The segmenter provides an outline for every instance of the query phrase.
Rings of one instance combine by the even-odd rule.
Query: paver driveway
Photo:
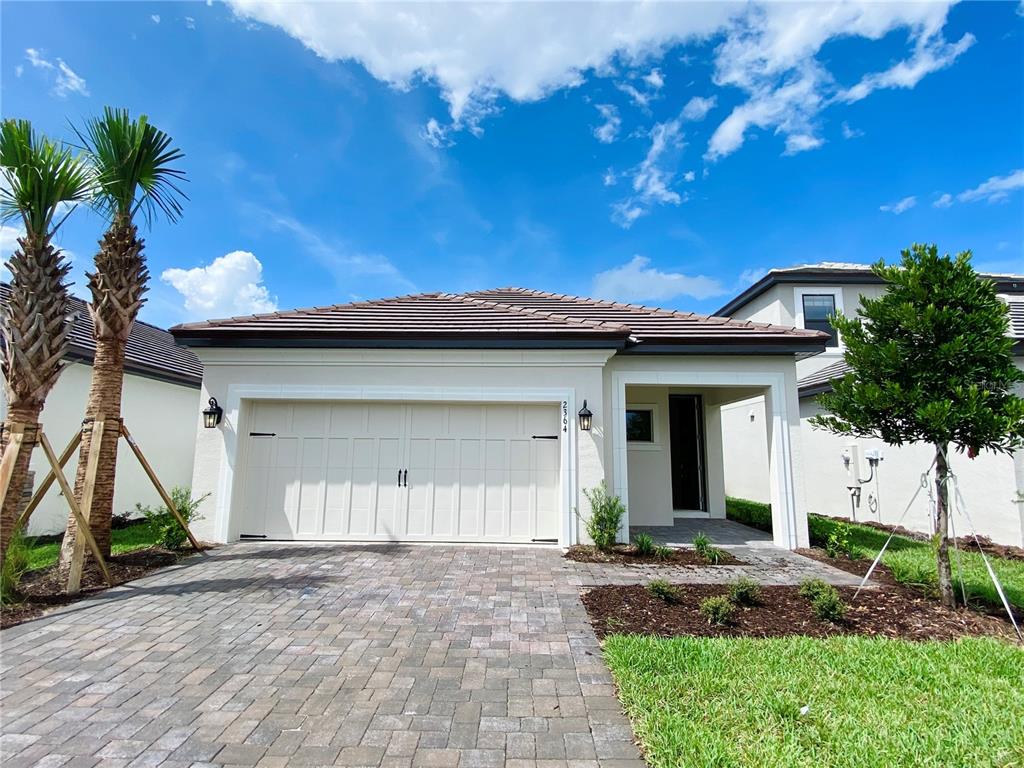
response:
[[[365,765],[512,766],[642,766],[579,598],[580,573],[557,550],[533,548],[237,544],[2,633],[2,753],[4,768],[23,766]]]

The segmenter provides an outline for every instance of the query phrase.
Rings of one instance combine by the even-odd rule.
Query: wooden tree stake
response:
[[[94,493],[95,483],[105,427],[105,422],[101,420],[92,422],[89,450],[87,457],[85,474],[80,505],[80,512],[88,527],[91,516],[91,511]],[[68,576],[67,590],[68,594],[77,594],[80,590],[81,577],[84,565],[85,545],[83,537],[77,535],[74,542]]]
[[[3,426],[11,433],[11,438],[0,461],[0,503],[6,500],[15,466],[24,438],[25,424],[12,423]],[[22,489],[16,491],[21,494]]]
[[[200,552],[202,551],[198,542],[188,527],[187,523],[177,510],[171,498],[159,481],[154,471],[122,421],[120,429],[121,433],[126,440],[166,506],[182,527],[195,551]]]
[[[31,498],[28,504],[16,523],[15,530],[24,529],[28,522],[31,515],[39,505],[56,478],[55,472],[51,469]],[[59,467],[63,469],[78,446],[81,440],[81,432],[79,429],[74,435],[66,448],[58,460]]]
[[[39,436],[39,441],[54,473],[57,482],[78,525],[78,533],[84,538],[99,566],[108,585],[113,585],[106,563],[90,530],[88,521],[84,519],[73,492],[66,479],[55,454],[44,432],[40,431]]]

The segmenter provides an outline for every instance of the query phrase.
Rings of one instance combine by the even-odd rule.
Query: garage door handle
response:
[[[255,437],[271,437],[276,436],[276,433],[268,432],[250,432],[248,436]]]
[[[531,438],[534,439],[555,440],[559,440],[559,435],[532,435]]]
[[[406,468],[403,473],[403,483],[406,488],[408,485],[407,478],[408,480],[408,471]]]
[[[400,469],[396,472],[398,473],[397,486],[397,487],[401,487],[402,485],[402,470]]]

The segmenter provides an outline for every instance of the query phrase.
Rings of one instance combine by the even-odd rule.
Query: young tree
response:
[[[1007,452],[1024,447],[1024,401],[1013,393],[1014,385],[1024,380],[1024,372],[1015,366],[1008,329],[1008,308],[998,299],[993,282],[981,279],[971,266],[971,252],[940,256],[936,246],[915,244],[903,253],[897,266],[873,265],[873,272],[888,283],[887,293],[876,299],[862,297],[857,317],[834,316],[833,321],[846,347],[845,358],[851,370],[819,401],[829,413],[813,417],[812,424],[843,435],[878,438],[891,445],[924,442],[934,445],[938,551],[937,560],[940,596],[944,606],[956,605],[948,548],[949,503],[947,477],[950,445],[973,456],[982,450]]]
[[[18,513],[38,432],[39,417],[46,398],[58,379],[68,344],[68,292],[64,282],[70,268],[61,251],[51,240],[71,210],[75,204],[88,198],[91,191],[91,171],[70,150],[33,132],[29,121],[8,119],[0,127],[0,221],[19,220],[24,230],[7,265],[11,276],[9,298],[2,306],[3,347],[0,356],[8,407],[7,421],[28,426],[13,468],[9,488],[0,508],[0,564],[4,561]],[[0,438],[0,456],[7,449],[11,434],[5,427]]]
[[[126,342],[144,300],[149,275],[135,219],[140,212],[148,223],[158,212],[174,223],[182,213],[181,200],[186,197],[177,184],[184,180],[184,172],[174,166],[184,155],[172,145],[172,138],[151,124],[144,115],[132,120],[127,110],[104,109],[103,116],[89,121],[79,135],[87,157],[95,168],[98,188],[93,204],[110,222],[95,258],[95,271],[87,275],[92,300],[89,306],[96,346],[85,418],[108,423],[103,434],[89,520],[91,530],[103,555],[109,555],[118,440],[117,421],[120,417]],[[86,429],[80,447],[75,486],[76,498],[82,499],[87,459],[91,446],[91,431]],[[69,567],[78,527],[75,518],[70,515],[61,553],[61,569]]]

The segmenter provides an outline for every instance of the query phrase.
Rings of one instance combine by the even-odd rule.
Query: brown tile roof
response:
[[[199,388],[202,380],[203,367],[196,355],[189,349],[177,346],[169,331],[137,320],[126,344],[125,370],[131,373]],[[69,300],[69,317],[72,324],[68,358],[91,363],[95,352],[95,346],[92,335],[93,325],[86,301],[72,296]],[[7,284],[0,283],[0,302],[6,305],[11,290]]]
[[[334,346],[410,346],[417,342],[435,346],[585,346],[643,351],[653,345],[694,346],[753,344],[761,346],[788,345],[785,351],[818,351],[826,337],[817,332],[553,294],[516,288],[508,288],[462,294],[432,293],[184,324],[170,329],[179,343],[201,346],[329,345]]]

